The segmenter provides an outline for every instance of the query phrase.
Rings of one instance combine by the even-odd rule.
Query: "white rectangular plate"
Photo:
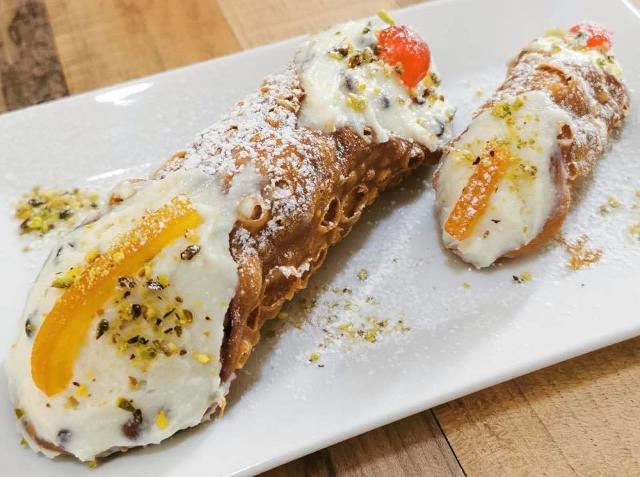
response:
[[[640,288],[640,241],[629,233],[628,227],[640,221],[636,190],[640,190],[639,101],[634,97],[630,116],[620,138],[599,165],[593,178],[577,190],[575,203],[563,232],[570,241],[586,232],[590,246],[604,250],[602,261],[577,273],[568,269],[566,252],[557,243],[528,258],[510,261],[485,272],[472,271],[440,247],[427,171],[379,199],[348,238],[331,252],[323,271],[315,277],[305,297],[320,296],[316,308],[305,317],[297,307],[291,307],[291,317],[307,322],[298,327],[288,324],[272,325],[246,370],[235,380],[224,419],[178,435],[164,444],[108,460],[99,466],[98,475],[213,476],[252,474],[413,413],[553,363],[640,334],[636,297]],[[0,117],[0,261],[2,268],[0,311],[0,360],[6,358],[27,291],[51,243],[23,254],[24,239],[17,236],[17,223],[11,216],[11,202],[34,184],[107,188],[126,177],[141,176],[181,147],[237,99],[257,86],[262,77],[286,64],[299,40],[291,40]],[[590,18],[613,29],[615,47],[632,93],[640,87],[637,47],[640,43],[640,23],[637,13],[625,2],[543,0],[520,2],[508,0],[451,0],[432,3],[397,12],[397,20],[412,25],[430,44],[450,100],[459,106],[455,129],[463,128],[472,111],[503,78],[506,64],[528,41],[553,26],[566,26]],[[48,460],[19,447],[4,377],[0,381],[0,459],[3,475],[76,476],[90,471],[70,459]],[[341,320],[359,311],[380,319],[403,320],[411,331],[386,335],[376,343],[352,344],[342,341],[331,343],[315,364],[308,361],[311,352],[317,351],[331,312]],[[597,210],[613,194],[623,205],[602,216]],[[528,271],[534,280],[516,285],[511,277]],[[353,289],[349,300],[330,291],[334,287]],[[361,282],[356,276],[361,269],[368,269],[369,278]],[[372,295],[377,305],[362,305]]]

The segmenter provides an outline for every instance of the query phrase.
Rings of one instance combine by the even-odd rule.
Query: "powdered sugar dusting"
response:
[[[240,227],[235,237],[244,250],[250,253],[261,247],[268,247],[269,239],[280,232],[283,224],[308,213],[317,182],[317,174],[322,174],[322,167],[332,167],[320,160],[324,148],[328,147],[329,139],[320,133],[297,126],[297,115],[303,95],[303,91],[293,65],[289,65],[283,72],[268,77],[258,91],[238,102],[233,110],[219,121],[199,134],[184,154],[167,163],[159,173],[161,177],[178,168],[198,168],[210,175],[218,176],[227,186],[236,174],[246,167],[251,166],[256,168],[261,178],[263,206],[270,211],[270,219],[255,236]]]

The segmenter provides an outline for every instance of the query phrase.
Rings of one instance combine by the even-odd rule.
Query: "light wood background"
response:
[[[268,476],[340,476],[465,475],[478,476],[514,475],[640,475],[640,339],[634,339],[522,377],[454,401],[323,450],[268,472]],[[0,111],[11,110],[245,49],[327,26],[333,22],[370,14],[381,8],[391,9],[411,3],[415,0],[104,0],[0,0]]]

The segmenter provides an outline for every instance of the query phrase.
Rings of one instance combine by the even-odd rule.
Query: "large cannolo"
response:
[[[366,205],[421,164],[438,159],[448,136],[453,112],[438,90],[439,79],[426,44],[407,27],[364,21],[340,25],[309,38],[283,73],[268,78],[256,92],[237,104],[230,114],[200,134],[189,148],[170,159],[149,180],[125,182],[112,193],[109,210],[66,236],[52,252],[31,291],[17,338],[6,366],[20,431],[31,447],[51,457],[65,452],[85,461],[120,450],[160,442],[181,429],[197,425],[225,405],[225,396],[236,370],[243,366],[259,339],[263,322],[277,315],[284,303],[303,287],[325,258],[328,247],[348,234]]]
[[[555,30],[529,44],[510,65],[506,80],[477,112],[468,127],[454,140],[434,177],[437,207],[445,246],[476,267],[487,267],[500,257],[514,257],[536,249],[553,238],[561,226],[571,203],[571,187],[574,182],[589,175],[628,112],[629,98],[621,79],[621,69],[611,51],[611,38],[608,32],[594,24],[579,24],[564,32]]]

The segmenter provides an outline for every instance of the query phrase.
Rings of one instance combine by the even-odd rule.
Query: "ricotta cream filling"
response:
[[[359,62],[352,59],[357,53],[366,56],[375,51],[377,41],[376,32],[385,27],[379,22],[358,21],[338,25],[310,37],[298,50],[295,60],[305,93],[305,97],[299,115],[299,125],[330,133],[341,127],[350,126],[359,134],[366,138],[365,128],[371,128],[375,134],[375,142],[385,142],[392,136],[411,139],[433,150],[442,146],[449,138],[451,120],[455,111],[437,90],[439,80],[433,61],[420,89],[418,102],[414,100],[391,66],[380,60]],[[424,87],[429,91],[425,98],[421,94]]]
[[[491,109],[483,111],[475,118],[450,151],[443,159],[438,173],[437,202],[440,223],[443,227],[443,240],[446,247],[453,249],[466,261],[478,267],[485,267],[493,263],[499,257],[528,243],[540,233],[555,204],[556,190],[551,171],[551,157],[559,152],[557,136],[563,124],[571,124],[571,116],[551,101],[546,93],[538,90],[504,100],[506,104],[522,104],[518,109],[512,107],[508,117],[500,117]],[[474,228],[470,236],[461,241],[444,232],[444,225],[474,170],[476,158],[484,155],[488,140],[507,145],[512,162],[509,169],[491,198],[488,207]]]
[[[40,438],[59,446],[83,461],[119,447],[129,447],[158,443],[181,429],[198,425],[209,409],[223,402],[226,387],[220,380],[220,353],[223,337],[223,319],[237,286],[237,269],[229,250],[229,235],[236,220],[236,207],[240,198],[257,190],[257,174],[247,167],[236,179],[228,194],[224,194],[215,179],[196,169],[172,173],[164,179],[133,183],[132,196],[93,223],[80,227],[65,237],[49,258],[30,292],[16,341],[5,364],[13,403]],[[31,374],[31,352],[35,337],[44,318],[63,291],[50,285],[94,250],[104,252],[127,230],[148,211],[156,210],[180,194],[186,195],[203,219],[202,225],[167,246],[147,265],[145,277],[136,276],[126,299],[119,294],[118,303],[107,303],[101,315],[95,317],[74,369],[73,384],[59,394],[48,396],[35,386]],[[57,454],[41,447],[30,438],[19,421],[20,430],[31,447],[50,456]],[[162,342],[162,351],[150,359],[146,354],[154,341]],[[98,338],[101,321],[106,321],[110,327]],[[176,312],[165,317],[166,309],[176,308]],[[133,414],[132,409],[139,410],[140,423]],[[25,332],[26,320],[32,333]],[[128,318],[122,320],[123,309]],[[148,320],[147,313],[156,313]],[[142,311],[133,307],[143,305]],[[126,433],[122,429],[129,423]]]

